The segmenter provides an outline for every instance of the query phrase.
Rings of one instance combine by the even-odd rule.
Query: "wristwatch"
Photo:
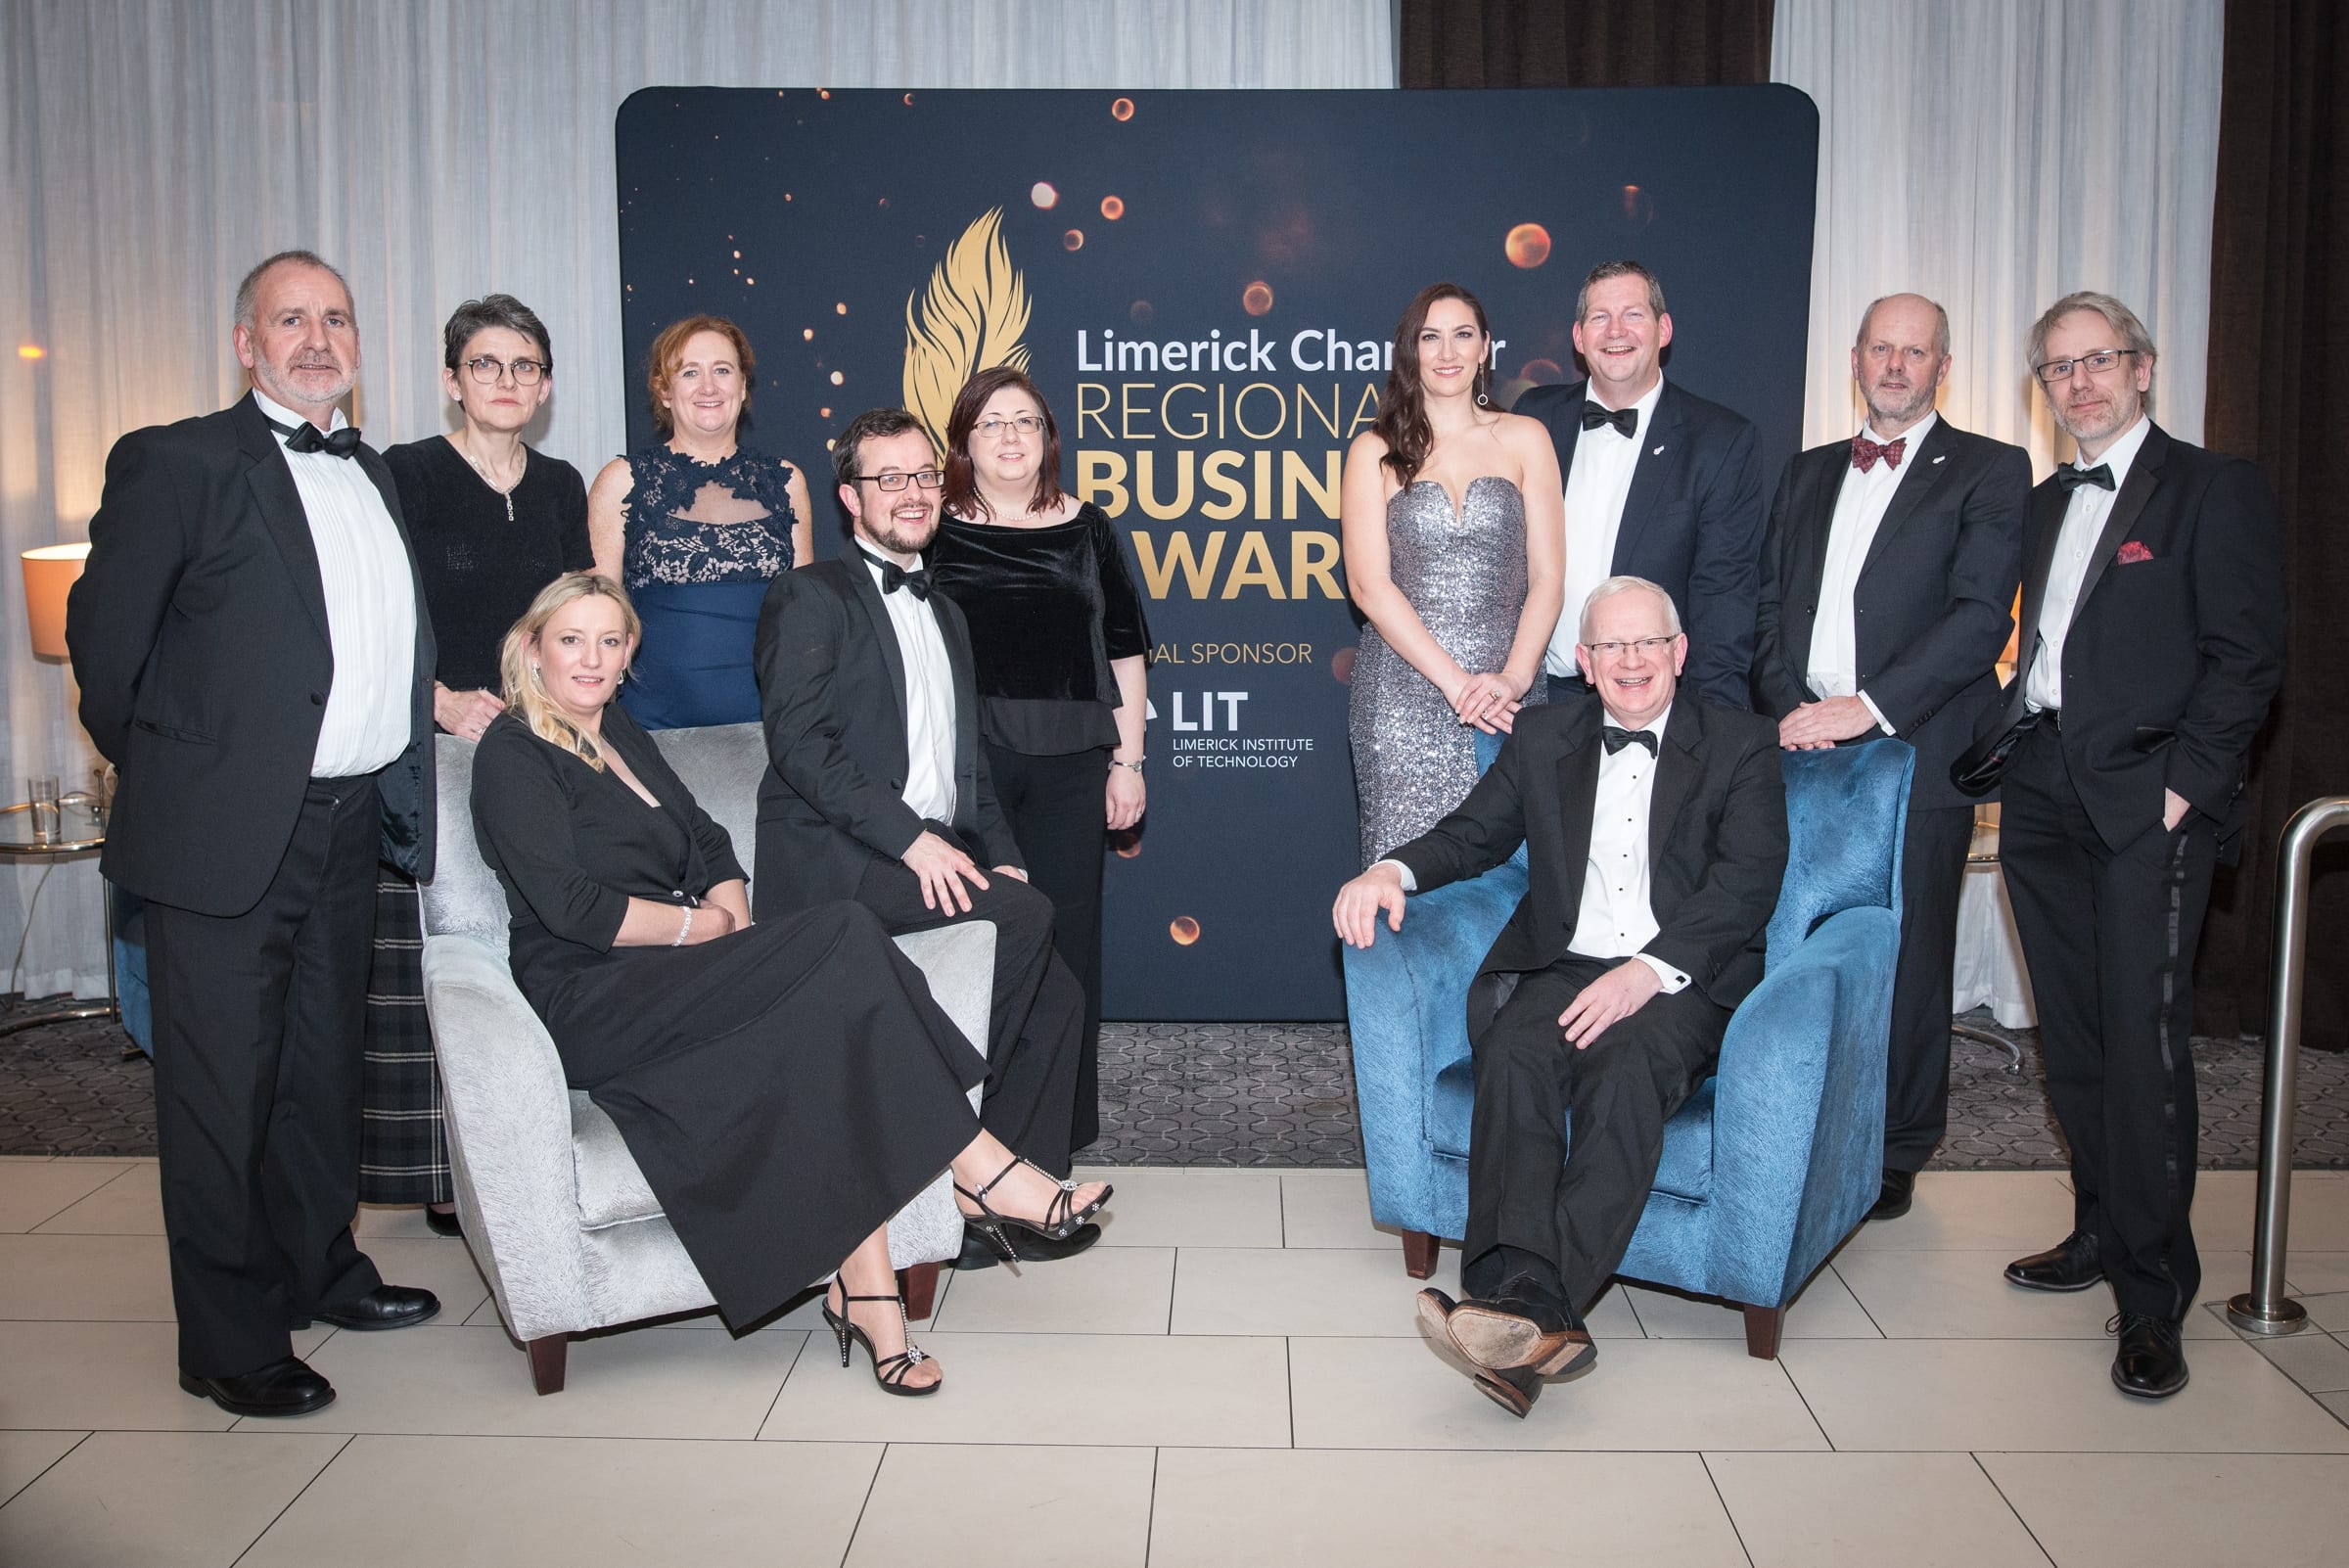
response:
[[[1138,774],[1142,772],[1146,759],[1132,761],[1126,761],[1114,758],[1110,759],[1110,765],[1129,768]]]

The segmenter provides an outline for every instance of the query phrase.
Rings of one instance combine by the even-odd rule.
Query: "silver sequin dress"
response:
[[[1386,510],[1391,576],[1433,638],[1469,671],[1497,671],[1507,660],[1528,590],[1524,505],[1518,488],[1507,479],[1485,475],[1471,482],[1457,519],[1444,485],[1424,479],[1393,495]],[[1389,645],[1374,626],[1364,625],[1351,677],[1349,727],[1358,790],[1363,866],[1427,830],[1464,800],[1477,778],[1473,731],[1460,723],[1441,692]],[[1543,682],[1538,678],[1524,702],[1543,702]]]

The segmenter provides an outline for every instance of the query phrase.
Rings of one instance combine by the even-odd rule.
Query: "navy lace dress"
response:
[[[787,487],[791,465],[746,448],[709,465],[657,445],[627,456],[632,482],[625,512],[622,576],[643,624],[643,640],[621,697],[631,715],[648,730],[757,721],[760,716],[753,655],[757,620],[768,581],[795,565],[791,531],[796,521]]]

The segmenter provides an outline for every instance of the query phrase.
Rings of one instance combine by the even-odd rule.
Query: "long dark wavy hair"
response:
[[[1038,512],[1056,508],[1066,496],[1058,477],[1061,453],[1056,422],[1047,402],[1026,372],[1009,366],[995,366],[976,373],[962,389],[952,406],[945,435],[946,452],[942,505],[946,512],[965,520],[982,521],[991,518],[992,510],[978,490],[969,446],[981,415],[994,394],[1009,388],[1023,392],[1034,401],[1043,422],[1042,446],[1031,507]]]
[[[1392,469],[1402,486],[1409,487],[1434,445],[1434,435],[1425,414],[1416,343],[1433,303],[1446,299],[1459,300],[1470,311],[1481,334],[1491,337],[1487,314],[1476,297],[1458,284],[1442,282],[1425,287],[1411,300],[1396,329],[1390,373],[1373,430],[1387,444],[1383,463]],[[1480,362],[1473,383],[1473,394],[1480,407],[1489,399],[1490,364]]]

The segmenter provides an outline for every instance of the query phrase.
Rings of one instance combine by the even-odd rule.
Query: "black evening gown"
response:
[[[824,1274],[933,1179],[980,1130],[965,1092],[985,1079],[986,1062],[931,998],[925,979],[862,905],[835,901],[694,946],[614,946],[630,896],[682,904],[743,874],[724,833],[698,806],[640,726],[616,705],[606,711],[601,736],[662,804],[650,807],[617,776],[538,738],[512,713],[495,719],[477,749],[472,805],[481,847],[508,895],[512,972],[553,1038],[570,1081],[611,1116],[728,1322],[738,1328],[764,1316]]]

